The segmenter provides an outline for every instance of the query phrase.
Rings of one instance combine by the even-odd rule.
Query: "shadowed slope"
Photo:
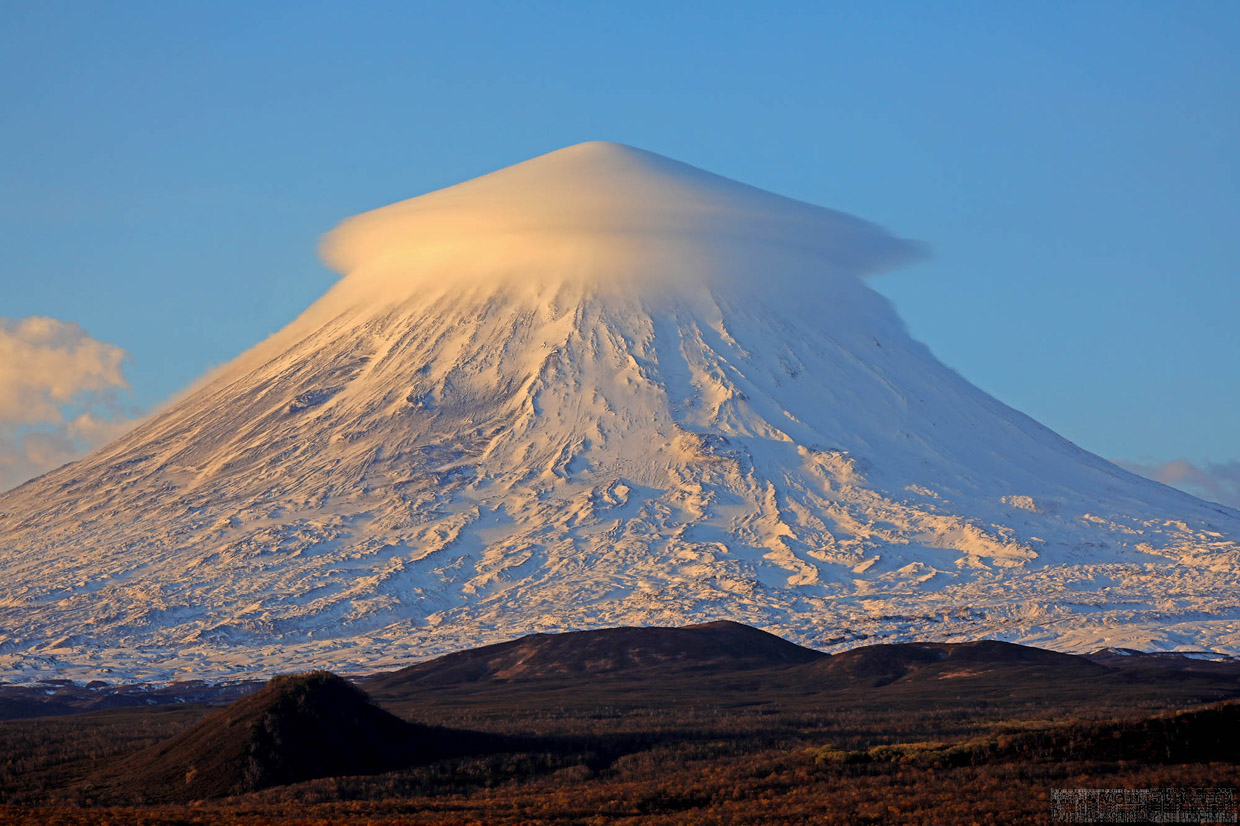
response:
[[[993,749],[995,758],[1066,761],[1071,760],[1131,760],[1147,763],[1240,762],[1240,705],[1233,701],[1202,708],[1130,721],[1067,725],[1040,732],[1025,733],[1008,738]]]
[[[961,742],[921,742],[874,746],[869,749],[850,751],[828,747],[816,750],[816,759],[822,763],[848,763],[853,764],[894,763],[932,765],[940,768],[1010,762],[1131,762],[1145,764],[1208,763],[1240,763],[1237,739],[1240,735],[1240,704],[1230,701],[1178,712],[1129,719],[1059,724],[1035,730],[999,730],[998,735]]]
[[[222,709],[173,738],[146,749],[103,771],[97,781],[105,797],[152,802],[178,802],[231,795],[323,777],[380,773],[427,761],[468,743],[472,734],[410,724],[372,704],[362,691],[336,675],[323,671],[274,677],[263,689]]]

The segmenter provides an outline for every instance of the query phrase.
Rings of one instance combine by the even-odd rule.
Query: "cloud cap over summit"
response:
[[[922,245],[894,237],[880,227],[849,215],[768,192],[650,152],[617,143],[597,141],[570,146],[465,182],[352,217],[326,236],[320,249],[327,264],[347,275],[362,270],[431,270],[426,276],[448,280],[463,277],[461,271],[442,268],[447,259],[476,261],[490,249],[491,274],[540,258],[549,272],[562,276],[565,256],[581,277],[593,279],[643,275],[667,279],[716,271],[739,254],[748,263],[763,257],[769,270],[770,257],[776,250],[809,259],[816,275],[862,276],[913,260],[923,253]],[[748,272],[750,278],[768,279],[779,272]],[[617,260],[618,266],[606,267],[608,256]]]

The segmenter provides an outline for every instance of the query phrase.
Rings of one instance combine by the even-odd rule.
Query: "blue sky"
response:
[[[1152,474],[1177,458],[1222,483],[1220,499],[1240,481],[1240,231],[1240,3],[821,3],[90,3],[8,2],[0,10],[0,317],[47,316],[81,325],[91,337],[127,350],[125,406],[148,408],[289,321],[335,278],[316,259],[317,237],[348,215],[450,184],[581,140],[608,139],[640,146],[773,191],[857,214],[931,246],[931,260],[875,280],[921,340],[974,383],[1102,456],[1144,462]]]

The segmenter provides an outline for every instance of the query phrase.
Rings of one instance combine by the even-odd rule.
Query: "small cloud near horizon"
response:
[[[1142,476],[1177,488],[1198,497],[1240,510],[1240,461],[1207,464],[1200,466],[1183,459],[1176,459],[1165,463],[1112,460],[1121,467]]]
[[[16,320],[0,318],[0,492],[79,457],[124,433],[138,421],[120,403],[120,392],[129,388],[122,369],[129,356],[121,347],[94,339],[78,324],[47,317],[33,316]]]

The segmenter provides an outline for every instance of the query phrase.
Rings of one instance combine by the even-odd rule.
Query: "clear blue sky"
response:
[[[133,404],[147,408],[292,319],[334,279],[315,258],[317,237],[344,216],[453,183],[585,139],[608,139],[640,146],[780,193],[851,212],[932,246],[933,259],[874,283],[894,301],[914,334],[977,385],[1107,458],[1240,462],[1240,2],[814,3],[366,3],[8,2],[0,7],[0,317],[45,315],[82,324],[92,336],[127,349]]]

